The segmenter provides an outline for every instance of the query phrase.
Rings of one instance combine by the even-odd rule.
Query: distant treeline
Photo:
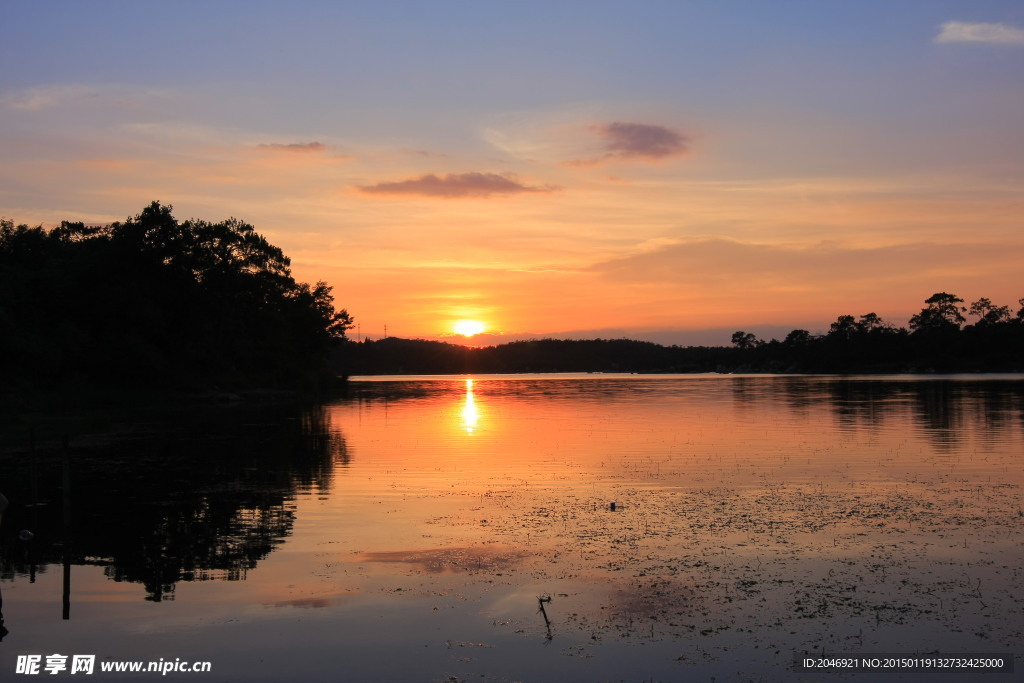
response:
[[[983,298],[969,304],[945,291],[932,295],[904,329],[887,323],[874,314],[840,316],[825,335],[795,329],[782,340],[764,340],[737,330],[729,347],[679,347],[625,339],[565,340],[543,339],[476,348],[438,342],[390,338],[356,343],[345,338],[353,320],[345,310],[336,310],[330,288],[323,281],[311,286],[292,279],[289,259],[248,224],[233,218],[217,223],[198,220],[176,221],[171,206],[153,202],[135,217],[103,227],[66,221],[52,230],[0,221],[0,395],[12,398],[30,392],[134,388],[195,391],[313,387],[331,382],[336,375],[420,373],[616,372],[873,372],[1024,371],[1024,298],[1017,312]]]
[[[907,372],[967,372],[1024,371],[1024,298],[1017,313],[983,298],[968,306],[957,296],[943,292],[928,298],[924,309],[910,319],[908,328],[892,326],[873,313],[840,316],[825,334],[815,335],[806,330],[793,330],[782,340],[763,340],[741,330],[733,334],[731,347],[697,347],[663,346],[649,342],[621,339],[571,340],[545,339],[515,342],[483,348],[473,348],[441,342],[387,338],[375,341],[346,342],[335,351],[335,370],[342,374],[383,374],[585,372],[687,373],[702,372],[890,373]],[[966,313],[978,317],[974,324],[967,324]]]
[[[65,221],[52,230],[0,221],[0,390],[13,394],[37,390],[92,389],[108,387],[197,390],[255,387],[292,387],[314,383],[329,372],[329,353],[352,323],[346,311],[335,311],[330,287],[322,282],[312,286],[292,279],[289,259],[248,224],[235,219],[214,223],[199,220],[177,221],[168,207],[154,202],[135,217],[103,227]]]

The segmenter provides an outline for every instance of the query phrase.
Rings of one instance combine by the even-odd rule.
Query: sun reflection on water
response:
[[[466,391],[464,403],[461,413],[463,421],[463,427],[468,434],[473,434],[477,426],[480,415],[475,400],[473,390],[473,379],[466,379]]]

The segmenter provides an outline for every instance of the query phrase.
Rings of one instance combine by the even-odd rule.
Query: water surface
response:
[[[67,452],[44,444],[2,457],[2,488],[13,503],[2,524],[4,615],[9,634],[0,645],[0,670],[13,673],[18,654],[93,654],[108,660],[209,660],[213,672],[169,677],[224,680],[626,680],[819,680],[830,675],[792,673],[793,653],[1022,651],[1024,383],[1020,377],[901,377],[522,375],[518,376],[355,378],[345,396],[321,406],[253,409],[245,406],[154,420],[114,439],[73,439]],[[34,531],[31,542],[17,538],[21,528]]]

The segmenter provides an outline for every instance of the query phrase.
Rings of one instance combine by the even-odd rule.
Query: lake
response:
[[[68,445],[29,442],[0,456],[0,490],[12,501],[0,527],[2,611],[7,634],[0,643],[0,673],[8,680],[36,654],[42,676],[49,657],[71,677],[72,655],[94,655],[94,680],[150,680],[161,673],[103,673],[100,666],[155,661],[173,681],[600,681],[925,680],[917,673],[838,674],[794,671],[794,658],[869,653],[1024,654],[1024,376],[654,376],[598,375],[354,377],[344,395],[321,405],[230,404],[110,420],[105,434],[71,434]],[[181,672],[195,662],[209,662],[210,672]],[[985,680],[1014,680],[1014,673],[992,673]]]

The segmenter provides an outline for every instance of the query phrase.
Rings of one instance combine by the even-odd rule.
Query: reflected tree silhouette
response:
[[[69,559],[71,565],[99,565],[112,580],[141,583],[148,601],[171,600],[180,581],[241,580],[289,536],[295,522],[295,498],[304,492],[329,494],[336,473],[350,464],[353,455],[339,428],[332,423],[330,404],[302,408],[277,406],[174,417],[144,437],[113,439],[101,445],[70,444],[72,517],[65,532],[60,449],[40,449],[32,459],[26,451],[7,453],[0,458],[6,494],[12,503],[0,523],[0,571],[4,577],[41,574]],[[818,404],[834,413],[840,427],[858,431],[884,428],[888,420],[911,421],[941,451],[971,437],[992,445],[1008,439],[1023,427],[1024,397],[1020,382],[989,380],[964,381],[737,377],[728,379],[732,400],[742,410],[767,396],[799,417]],[[469,426],[470,407],[479,408],[492,392],[511,391],[490,380],[469,385],[459,382],[396,382],[356,383],[340,402],[414,402],[441,391],[457,408],[462,428]],[[594,379],[592,400],[601,401],[625,381],[656,393],[661,385],[655,381]],[[517,382],[516,400],[550,401],[551,380]],[[967,437],[960,428],[967,418],[987,426],[980,436]],[[19,540],[18,531],[32,529],[32,540]]]
[[[860,428],[879,427],[884,420],[889,402],[899,390],[896,386],[886,383],[850,381],[840,380],[829,384],[828,404],[834,409],[839,425]]]
[[[331,425],[329,413],[322,406],[300,411],[269,409],[254,413],[209,416],[147,435],[94,447],[71,447],[70,458],[73,482],[70,532],[63,530],[60,454],[40,451],[33,469],[23,453],[8,454],[3,461],[13,503],[0,537],[4,574],[33,575],[61,562],[68,546],[72,565],[100,565],[112,580],[142,583],[149,601],[172,600],[179,581],[240,580],[289,535],[294,523],[296,495],[303,491],[328,492],[335,466],[346,466],[349,454],[342,434]],[[20,542],[12,530],[31,527],[35,535],[31,543]],[[39,505],[31,506],[31,490],[38,490]]]
[[[915,416],[935,448],[941,452],[951,450],[960,440],[960,427],[963,423],[963,398],[955,387],[944,381],[934,381],[926,383],[917,383],[912,397]]]
[[[910,411],[914,422],[938,450],[948,450],[962,441],[962,424],[969,421],[988,425],[980,439],[985,443],[997,443],[1004,439],[1009,431],[1022,428],[1019,421],[1024,421],[1024,393],[1019,382],[980,379],[969,383],[937,379],[919,380],[849,379],[835,378],[828,381],[802,377],[758,378],[740,377],[733,379],[732,394],[738,408],[742,408],[757,398],[763,398],[763,391],[778,393],[781,402],[797,415],[802,415],[815,404],[826,406],[834,413],[840,427],[860,430],[882,428],[889,419],[902,419],[901,413]]]
[[[2,581],[0,584],[0,642],[9,633],[4,624],[3,607]],[[0,530],[3,526],[3,516],[9,504],[7,498],[0,492]]]

